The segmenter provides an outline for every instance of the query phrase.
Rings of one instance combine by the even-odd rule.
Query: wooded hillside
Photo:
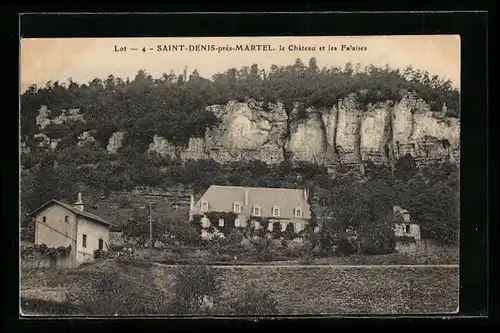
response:
[[[305,162],[294,164],[287,161],[273,167],[262,162],[235,162],[230,165],[222,165],[210,160],[181,162],[145,153],[154,135],[160,135],[175,143],[185,144],[191,137],[203,136],[207,128],[221,121],[205,107],[234,100],[241,101],[251,98],[265,102],[283,102],[286,113],[291,114],[294,103],[300,103],[302,111],[296,117],[306,117],[307,106],[330,107],[339,99],[354,92],[362,105],[389,100],[398,101],[405,91],[413,91],[428,102],[432,111],[440,111],[443,103],[447,104],[449,117],[459,117],[459,92],[451,87],[451,82],[410,67],[403,71],[386,68],[369,67],[362,69],[349,63],[343,68],[320,68],[313,57],[307,67],[299,59],[291,66],[272,66],[270,71],[260,70],[256,64],[238,69],[233,68],[210,79],[200,77],[195,69],[191,75],[170,73],[156,79],[141,70],[133,80],[118,78],[111,75],[105,80],[95,79],[89,84],[48,82],[44,88],[32,87],[21,96],[21,127],[23,140],[28,140],[37,132],[36,119],[41,105],[47,105],[54,117],[64,109],[79,108],[86,122],[70,122],[48,127],[44,131],[48,137],[62,139],[55,151],[48,150],[42,155],[22,154],[22,210],[26,212],[53,198],[71,200],[81,186],[103,191],[128,190],[138,186],[167,187],[179,184],[191,185],[198,191],[205,190],[210,184],[301,188],[306,186],[316,191],[318,198],[337,218],[336,225],[360,225],[366,221],[379,221],[393,205],[401,205],[410,210],[413,217],[421,223],[424,235],[445,241],[456,242],[458,238],[458,168],[450,164],[433,165],[423,169],[417,168],[410,155],[398,161],[394,174],[386,167],[368,166],[363,183],[357,176],[340,172],[335,179],[331,178],[326,168]],[[111,135],[119,129],[128,132],[124,144],[117,154],[108,154],[105,147]],[[95,130],[96,143],[78,146],[77,137],[86,130]]]

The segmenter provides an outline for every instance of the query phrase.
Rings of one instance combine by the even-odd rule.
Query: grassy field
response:
[[[459,270],[457,266],[398,266],[326,266],[322,267],[312,266],[214,266],[218,277],[223,283],[223,298],[234,299],[235,295],[244,289],[248,281],[253,280],[258,288],[265,290],[278,301],[278,315],[349,314],[388,314],[451,313],[456,311],[458,306]],[[65,302],[65,297],[79,288],[93,293],[87,282],[98,277],[105,271],[119,271],[126,279],[133,280],[137,288],[151,288],[163,291],[168,298],[172,291],[172,277],[181,266],[171,266],[133,262],[118,262],[114,260],[107,260],[61,274],[44,270],[22,279],[22,296],[27,300],[37,300]],[[22,308],[29,313],[33,309]]]
[[[231,268],[221,269],[221,277],[225,282],[225,290],[229,294],[244,287],[247,280],[252,279],[262,288],[267,290],[278,302],[280,313],[285,314],[364,314],[443,313],[456,311],[458,306],[458,268],[452,267],[379,267],[373,266],[345,267],[339,266],[317,267],[300,267],[271,267]]]

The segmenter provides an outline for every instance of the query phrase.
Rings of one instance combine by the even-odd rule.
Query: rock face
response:
[[[371,161],[375,163],[391,163],[391,150],[393,138],[392,131],[392,112],[390,102],[369,107],[362,117],[360,137],[361,135],[360,146],[361,159],[364,161]]]
[[[89,143],[92,143],[96,141],[94,137],[91,135],[90,131],[85,131],[87,132],[83,132],[79,137],[78,135],[78,141],[77,145],[79,146],[83,146]]]
[[[350,95],[345,99],[338,102],[338,112],[336,136],[336,148],[341,162],[347,164],[355,164],[361,162],[360,148],[361,142],[361,135],[362,113],[361,108],[355,100],[354,96]]]
[[[187,147],[176,147],[159,137],[155,138],[149,149],[162,155],[186,159],[210,158],[222,163],[238,160],[256,159],[273,164],[282,162],[286,153],[295,160],[329,165],[333,164],[360,165],[367,161],[388,164],[407,153],[411,154],[419,161],[426,161],[447,159],[459,161],[459,152],[460,120],[453,118],[445,118],[442,113],[430,111],[426,102],[413,95],[409,94],[396,103],[389,101],[364,108],[357,102],[353,94],[327,109],[317,110],[311,107],[306,110],[307,118],[299,120],[289,119],[281,104],[272,104],[265,108],[257,102],[242,103],[238,102],[231,102],[226,105],[214,105],[209,107],[222,121],[220,126],[208,130],[204,138],[191,139]]]
[[[341,100],[330,108],[319,109],[309,108],[305,110],[305,117],[297,117],[300,108],[297,104],[289,116],[281,103],[270,103],[266,105],[256,101],[242,102],[230,102],[224,105],[212,105],[208,107],[221,121],[220,125],[208,129],[203,137],[189,139],[188,144],[181,146],[173,144],[164,138],[156,135],[148,150],[168,158],[187,160],[212,159],[220,163],[242,160],[258,160],[272,164],[281,163],[287,156],[297,161],[305,161],[326,165],[340,164],[361,166],[367,161],[378,163],[391,164],[396,159],[408,153],[421,162],[446,159],[458,162],[460,157],[460,119],[444,117],[444,112],[431,112],[427,103],[414,95],[408,94],[398,102],[389,101],[366,106],[360,105],[356,100],[355,95],[351,95]],[[42,129],[53,123],[60,123],[70,120],[84,120],[77,110],[63,111],[60,116],[51,118],[51,112],[46,107],[42,107],[37,118],[37,125]],[[122,145],[125,133],[119,130],[110,137],[107,147],[108,153],[115,154]],[[86,131],[79,139],[83,142],[93,141],[93,137]],[[42,130],[39,139],[56,150],[55,143],[47,142]]]
[[[36,118],[36,123],[39,129],[39,130],[43,130],[48,126],[52,124],[61,124],[68,121],[72,121],[85,122],[84,118],[79,109],[71,109],[67,110],[63,109],[60,115],[55,117],[52,116],[52,112],[48,109],[46,105],[42,105]]]
[[[317,163],[324,164],[327,157],[325,155],[328,151],[328,142],[321,115],[313,110],[309,110],[309,113],[313,115],[304,121],[299,122],[295,127],[291,134],[289,148],[295,159],[300,160],[307,161],[309,160]]]
[[[112,134],[108,142],[108,144],[106,148],[109,154],[116,154],[119,148],[121,148],[123,144],[124,134],[124,133],[119,131]]]
[[[246,160],[255,159],[270,163],[280,163],[283,159],[283,148],[285,143],[283,139],[286,132],[286,115],[282,107],[277,104],[268,106],[270,110],[264,110],[261,104],[255,102],[243,103],[230,102],[226,105],[213,105],[208,108],[222,120],[220,127],[208,129],[204,138],[190,138],[187,147],[179,147],[172,144],[162,137],[155,136],[149,150],[163,156],[167,156],[184,160],[209,158],[221,163],[225,163],[236,160]]]

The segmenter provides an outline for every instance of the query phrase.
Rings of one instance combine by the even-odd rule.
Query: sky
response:
[[[166,38],[73,38],[21,39],[20,76],[21,91],[26,90],[32,83],[42,87],[48,81],[67,82],[68,78],[81,84],[87,83],[95,78],[105,79],[110,73],[116,77],[133,79],[137,71],[141,69],[156,78],[172,70],[179,74],[187,67],[188,74],[197,69],[201,76],[210,78],[213,74],[223,72],[232,67],[238,68],[256,63],[261,68],[268,69],[272,64],[281,65],[291,65],[299,57],[306,65],[311,57],[315,57],[319,67],[344,66],[346,62],[358,63],[362,66],[372,65],[404,69],[409,65],[450,80],[455,88],[460,88],[460,37],[456,35],[418,35],[414,36],[386,36],[280,37],[224,37]],[[236,45],[269,45],[271,51],[236,51]],[[194,50],[157,51],[157,45],[182,45],[186,48],[190,47]],[[214,45],[216,51],[195,50],[196,45]],[[314,51],[298,51],[296,47],[316,47]],[[342,45],[353,46],[356,50],[342,50]],[[125,46],[127,51],[115,51]],[[141,51],[145,46],[146,52]],[[228,46],[234,50],[227,50]]]

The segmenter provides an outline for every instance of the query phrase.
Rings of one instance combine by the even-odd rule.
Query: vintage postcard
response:
[[[449,314],[458,312],[459,288],[460,43],[459,35],[417,35],[411,36],[153,38],[21,39],[20,140],[21,185],[20,312],[21,316],[179,316],[210,316],[385,315]]]

